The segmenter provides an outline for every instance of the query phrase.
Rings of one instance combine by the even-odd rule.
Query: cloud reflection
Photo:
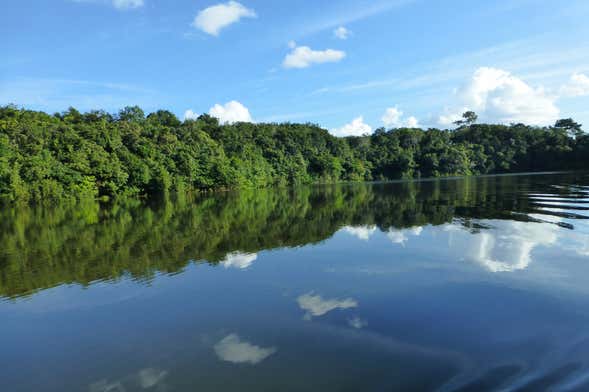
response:
[[[139,371],[137,377],[139,385],[144,389],[148,389],[162,384],[164,380],[167,376],[168,372],[163,370],[151,368],[147,368]]]
[[[89,392],[127,392],[123,385],[119,381],[110,383],[108,380],[101,380],[95,383],[94,383],[89,386]]]
[[[311,319],[312,317],[316,317],[324,315],[329,312],[336,309],[343,309],[354,308],[358,306],[358,302],[352,298],[342,299],[324,299],[319,295],[315,295],[311,292],[300,296],[296,299],[300,308],[306,311],[305,319]]]
[[[370,238],[377,230],[375,226],[347,226],[342,229],[343,231],[352,235],[363,241],[368,241]]]
[[[234,252],[226,255],[225,259],[220,263],[226,268],[232,268],[245,269],[249,267],[257,258],[257,254],[254,253],[252,254],[238,252]]]
[[[364,320],[358,317],[352,317],[354,318],[348,319],[348,325],[350,325],[352,327],[357,329],[361,329],[367,326],[368,325],[367,321]]]
[[[95,382],[88,387],[89,392],[126,392],[129,387],[134,391],[138,385],[142,389],[148,390],[163,391],[167,390],[165,380],[168,375],[168,372],[164,370],[153,368],[144,368],[135,373],[118,380],[112,381],[105,379]]]
[[[477,233],[470,233],[460,229],[456,226],[448,225],[445,229],[450,232],[449,247],[454,250],[463,254],[464,259],[478,263],[491,272],[510,272],[526,269],[532,261],[532,252],[535,247],[555,245],[558,238],[558,227],[554,225],[523,222],[512,222],[499,221],[493,222],[494,228]]]
[[[408,240],[408,235],[416,236],[420,236],[423,230],[423,227],[415,227],[403,230],[391,229],[387,232],[387,236],[392,243],[404,245]]]
[[[234,363],[246,363],[254,365],[259,363],[277,351],[277,349],[273,347],[265,348],[241,340],[237,334],[230,334],[217,343],[214,347],[215,352],[218,358],[224,361]]]

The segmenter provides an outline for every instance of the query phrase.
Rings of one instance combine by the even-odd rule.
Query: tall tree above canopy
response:
[[[567,118],[569,119],[561,119],[555,122],[554,128],[561,129],[563,129],[567,131],[569,135],[577,137],[581,136],[583,133],[582,129],[582,125],[576,122],[571,118]]]
[[[458,126],[469,125],[476,123],[478,119],[478,115],[473,111],[467,111],[462,115],[462,119],[460,120],[455,121],[454,124]]]
[[[119,112],[118,117],[120,121],[135,122],[142,122],[145,118],[145,113],[140,107],[136,106],[127,106]]]

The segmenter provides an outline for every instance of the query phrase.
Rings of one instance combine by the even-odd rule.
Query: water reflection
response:
[[[376,226],[347,226],[342,229],[346,232],[359,239],[367,242],[370,238],[377,230]]]
[[[130,390],[150,390],[158,392],[164,392],[168,390],[166,383],[166,379],[168,376],[168,372],[164,370],[153,368],[145,368],[140,370],[136,373],[128,376],[121,380],[111,381],[105,379],[92,383],[88,388],[88,392],[126,392]]]
[[[392,243],[397,244],[403,245],[409,240],[409,236],[419,237],[423,230],[423,227],[413,227],[413,228],[401,230],[395,229],[391,229],[387,231],[387,236]]]
[[[309,188],[246,191],[180,199],[147,206],[135,201],[126,201],[112,206],[84,205],[56,208],[16,209],[4,208],[0,213],[0,296],[13,298],[65,283],[88,285],[98,280],[117,280],[126,276],[149,282],[158,272],[173,273],[182,271],[190,261],[205,262],[243,269],[250,267],[262,250],[317,243],[329,238],[342,228],[350,235],[367,242],[378,230],[386,233],[391,242],[402,245],[420,236],[423,225],[450,225],[451,229],[466,228],[474,235],[452,234],[455,246],[469,245],[467,257],[493,271],[518,270],[529,265],[534,246],[554,244],[558,226],[574,229],[585,212],[568,210],[570,199],[577,204],[589,201],[586,188],[564,185],[554,188],[552,184],[581,184],[589,180],[583,173],[553,176],[511,176],[387,184],[313,187]],[[539,195],[564,200],[557,213],[538,200]],[[588,254],[588,231],[577,234],[579,254]],[[547,222],[555,226],[535,226],[517,222]],[[485,227],[485,220],[494,220],[495,227]]]
[[[304,316],[305,320],[309,320],[313,317],[317,317],[322,316],[336,309],[346,309],[355,308],[358,306],[358,302],[352,298],[340,299],[323,299],[320,295],[316,295],[312,292],[299,296],[297,300],[299,307],[306,312]]]
[[[354,328],[359,329],[363,328],[367,326],[368,326],[368,322],[356,316],[350,319],[348,319],[348,325],[349,325]]]
[[[514,176],[384,184],[365,184],[233,192],[168,200],[150,205],[125,200],[111,206],[84,205],[0,211],[0,305],[2,332],[0,336],[0,378],[13,392],[83,390],[94,392],[120,391],[349,390],[475,391],[496,390],[587,390],[589,355],[589,286],[589,236],[587,176],[581,173],[538,176]]]
[[[532,261],[532,251],[538,246],[549,246],[555,244],[558,238],[558,227],[553,225],[534,223],[490,221],[486,222],[492,229],[469,232],[457,226],[447,225],[443,228],[449,233],[448,245],[455,253],[464,255],[464,259],[479,264],[491,272],[511,272],[526,269]]]
[[[214,346],[214,350],[217,356],[220,360],[237,364],[244,363],[256,365],[278,351],[275,347],[264,348],[250,343],[246,341],[242,341],[237,334],[230,334],[222,339]]]
[[[227,255],[220,263],[226,268],[247,269],[257,258],[257,254],[250,254],[238,252],[232,252]]]

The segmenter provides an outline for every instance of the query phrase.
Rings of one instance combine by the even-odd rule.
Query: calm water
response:
[[[560,174],[556,175],[507,176],[434,181],[250,191],[163,202],[148,206],[132,201],[102,209],[93,204],[57,209],[1,210],[0,217],[0,390],[13,392],[76,391],[102,392],[145,391],[384,391],[589,390],[589,220],[589,174]]]

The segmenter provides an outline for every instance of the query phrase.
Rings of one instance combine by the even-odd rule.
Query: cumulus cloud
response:
[[[324,315],[327,313],[336,309],[346,309],[358,307],[357,301],[351,298],[341,300],[339,299],[324,299],[319,295],[315,295],[311,292],[300,296],[297,299],[298,304],[301,309],[306,311],[305,319],[309,319],[312,317],[316,317]]]
[[[228,1],[230,2],[215,5],[204,9],[199,12],[194,19],[193,26],[213,36],[218,36],[222,29],[232,24],[237,22],[242,18],[254,18],[257,16],[254,10],[250,9],[235,1]]]
[[[416,117],[412,116],[411,116],[407,118],[405,122],[407,127],[410,128],[417,128],[419,125],[418,119]]]
[[[345,58],[346,53],[342,51],[332,49],[320,50],[313,50],[309,47],[305,46],[297,46],[295,42],[291,41],[289,44],[291,51],[285,58],[282,65],[286,68],[306,68],[314,64],[317,64],[333,62],[338,62]]]
[[[221,262],[224,267],[227,268],[233,267],[231,268],[245,269],[249,267],[257,258],[257,254],[250,254],[237,252],[233,252],[226,255],[225,259]]]
[[[347,28],[343,26],[338,26],[333,32],[334,36],[339,39],[344,40],[345,40],[349,37],[351,33]]]
[[[259,363],[276,352],[278,350],[274,347],[264,348],[241,340],[239,336],[235,334],[230,334],[214,345],[214,350],[218,358],[224,361],[234,363],[245,363],[254,365]]]
[[[404,127],[411,128],[415,128],[419,126],[418,120],[413,115],[403,120],[403,111],[399,110],[397,106],[395,106],[386,109],[381,119],[383,123],[386,127],[399,128]]]
[[[209,114],[214,117],[218,118],[221,124],[232,124],[238,122],[253,122],[252,118],[248,109],[244,105],[237,101],[234,100],[229,102],[224,105],[216,104],[209,110]]]
[[[580,73],[576,73],[570,76],[570,80],[561,89],[561,95],[565,97],[573,97],[584,96],[589,95],[589,77],[584,74]]]
[[[199,115],[190,109],[188,110],[186,110],[184,114],[184,120],[196,120],[199,116]]]
[[[361,240],[368,241],[372,235],[376,232],[376,227],[374,226],[358,226],[354,227],[352,226],[348,226],[343,228],[343,231],[348,233],[356,237]]]
[[[361,136],[365,134],[370,134],[372,131],[372,127],[364,122],[363,115],[352,120],[352,122],[343,126],[343,127],[337,129],[333,129],[331,132],[333,135],[341,137],[350,136]]]
[[[401,112],[395,105],[395,107],[387,108],[385,112],[381,118],[385,126],[398,126],[401,122],[401,118],[403,114],[402,110]]]
[[[447,125],[459,117],[465,110],[474,110],[483,120],[501,123],[516,123],[521,122],[533,125],[544,125],[552,123],[559,117],[560,112],[555,103],[558,97],[547,93],[543,88],[534,88],[521,79],[504,70],[488,67],[482,67],[477,69],[470,80],[455,93],[459,103],[460,110],[447,110],[437,121],[442,125]]]

